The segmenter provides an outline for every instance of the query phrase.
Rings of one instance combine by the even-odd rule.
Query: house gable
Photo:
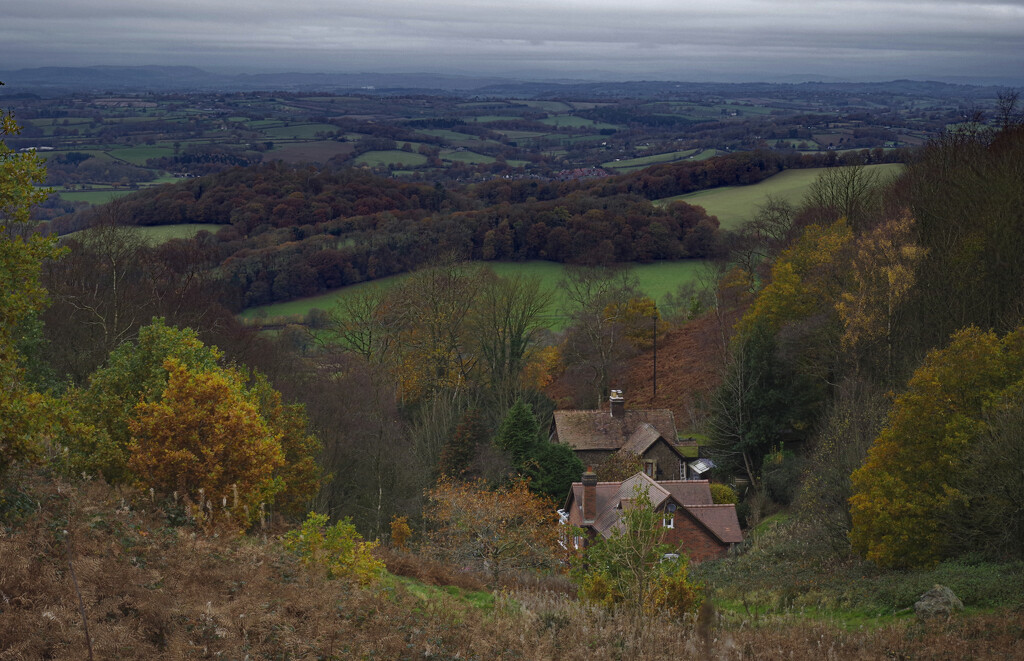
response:
[[[721,556],[734,544],[743,540],[734,505],[713,505],[708,482],[703,480],[678,480],[658,483],[641,472],[621,482],[600,482],[591,487],[595,503],[595,517],[593,521],[584,521],[582,510],[584,488],[582,483],[573,483],[562,510],[565,522],[588,530],[592,536],[609,537],[622,526],[621,516],[623,507],[630,507],[637,486],[645,488],[655,509],[664,512],[674,509],[673,525],[666,529],[665,542],[689,555],[691,559],[698,560]]]

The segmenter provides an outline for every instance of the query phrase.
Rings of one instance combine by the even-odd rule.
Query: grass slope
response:
[[[747,186],[731,186],[709,189],[663,199],[658,203],[666,203],[677,200],[681,200],[704,207],[709,214],[717,216],[724,229],[735,229],[753,217],[759,205],[770,195],[797,205],[808,189],[824,168],[786,170],[755,184]],[[880,164],[865,166],[878,172],[880,176],[893,176],[903,168],[901,164]]]
[[[339,289],[322,295],[251,308],[241,313],[240,318],[274,324],[300,322],[311,309],[329,310],[346,297],[356,295],[370,288],[389,288],[408,276],[398,275]],[[673,292],[682,284],[696,280],[704,263],[700,259],[674,262],[659,262],[650,264],[632,265],[631,270],[638,280],[641,291],[660,303],[666,294]],[[565,274],[565,265],[553,262],[532,261],[528,262],[489,262],[479,263],[503,277],[515,275],[540,278],[542,288],[554,293],[554,299],[547,313],[550,327],[560,330],[566,322],[559,311],[565,307],[564,295],[558,284]]]
[[[496,659],[595,661],[610,659],[676,660],[681,658],[916,659],[1022,658],[1024,641],[1019,615],[1011,612],[977,615],[924,625],[902,619],[867,620],[854,628],[795,611],[783,615],[762,610],[723,611],[718,618],[682,622],[660,613],[633,618],[578,603],[562,576],[513,575],[490,594],[448,585],[468,579],[458,569],[439,567],[414,554],[383,553],[390,571],[417,579],[390,577],[366,588],[326,578],[321,570],[301,564],[276,541],[284,526],[249,534],[209,534],[184,520],[170,502],[129,489],[114,489],[98,480],[70,481],[17,473],[7,475],[0,499],[0,595],[0,658],[23,659]]]

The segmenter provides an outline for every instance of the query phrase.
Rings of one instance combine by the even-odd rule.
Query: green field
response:
[[[324,162],[335,156],[342,155],[348,155],[354,148],[354,144],[350,142],[340,142],[333,140],[320,141],[289,143],[276,143],[273,149],[269,152],[270,158],[287,162]]]
[[[125,161],[134,165],[144,166],[149,159],[175,155],[172,147],[162,147],[153,145],[149,146],[128,147],[109,151],[108,154],[113,158],[120,160]]]
[[[86,202],[92,205],[98,205],[106,203],[133,192],[134,191],[126,189],[118,190],[88,190],[62,191],[58,189],[54,189],[54,193],[58,194],[62,199],[77,202]]]
[[[518,103],[523,105],[541,110],[545,112],[554,113],[564,112],[574,110],[573,106],[568,103],[560,101],[551,101],[525,100]]]
[[[190,238],[202,231],[214,233],[227,225],[217,224],[174,224],[168,225],[137,227],[137,231],[146,241],[152,244],[160,244],[172,239],[181,238]]]
[[[619,126],[571,115],[559,115],[539,120],[539,123],[560,128],[584,128],[600,130],[601,129],[613,129],[617,130],[623,128]]]
[[[657,154],[636,158],[610,161],[603,163],[602,167],[614,169],[630,169],[638,167],[645,167],[653,164],[671,162],[682,160],[694,155],[699,150],[695,149],[679,151]]]
[[[248,309],[239,315],[243,319],[273,324],[286,323],[300,323],[311,309],[331,310],[341,299],[375,288],[388,288],[409,276],[403,274],[342,288],[322,295]],[[631,272],[638,278],[641,291],[661,304],[666,294],[676,291],[680,284],[696,280],[704,264],[700,259],[672,262],[659,262],[650,264],[632,265]],[[557,285],[564,276],[565,265],[553,262],[531,261],[527,262],[490,262],[480,263],[504,278],[513,275],[538,277],[544,289],[555,294],[546,316],[552,329],[564,328],[565,320],[560,311],[565,305],[563,291]]]
[[[133,228],[143,241],[151,245],[157,245],[173,239],[182,238],[190,238],[202,231],[214,233],[227,225],[215,224],[170,224],[172,225],[149,226],[138,226]],[[73,232],[65,236],[74,236],[80,232]]]
[[[428,158],[422,154],[400,151],[402,150],[383,150],[379,151],[370,151],[362,154],[355,158],[353,162],[357,165],[367,165],[373,167],[381,167],[392,164],[416,167],[426,164]]]
[[[470,164],[489,164],[495,162],[496,158],[470,151],[453,151],[442,151],[440,154],[440,159],[449,161]]]
[[[522,117],[506,115],[482,115],[466,118],[466,121],[478,123],[485,123],[503,121],[518,121],[522,119]]]
[[[338,127],[330,124],[294,124],[287,126],[280,125],[273,127],[264,128],[263,133],[268,137],[275,140],[282,139],[296,139],[309,140],[317,138],[317,133],[326,134],[332,134],[338,131]]]
[[[420,134],[453,142],[477,142],[482,141],[480,137],[473,135],[454,131],[446,129],[423,129],[416,132]]]
[[[769,195],[798,205],[808,189],[824,168],[786,170],[758,183],[747,186],[730,186],[699,191],[684,195],[667,198],[657,201],[662,204],[678,200],[701,206],[711,215],[717,216],[723,228],[734,229],[751,219]],[[894,176],[904,167],[899,164],[880,164],[866,167],[878,171],[881,176]]]

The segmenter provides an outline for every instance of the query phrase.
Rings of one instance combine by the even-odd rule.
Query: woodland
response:
[[[807,657],[983,658],[1024,654],[1019,612],[1024,606],[1024,442],[1020,432],[1024,373],[1024,126],[1015,94],[1004,94],[995,110],[900,155],[906,167],[893,179],[878,177],[853,160],[823,171],[800,205],[768,199],[740,229],[725,230],[699,206],[653,201],[706,187],[754,183],[784,169],[823,164],[816,157],[757,150],[582,181],[495,180],[465,184],[400,181],[342,167],[261,162],[138,192],[53,221],[67,237],[42,232],[29,211],[45,199],[45,163],[33,153],[0,149],[0,358],[0,556],[10,560],[0,575],[0,658],[132,658],[550,658]],[[686,430],[716,462],[717,499],[736,502],[747,540],[727,559],[662,563],[658,515],[639,493],[624,532],[577,555],[560,544],[554,511],[584,468],[568,447],[547,442],[552,409],[593,408],[660,348],[663,361],[684,338],[712,377],[637,401],[687,412]],[[249,306],[297,298],[405,271],[409,276],[388,289],[371,289],[284,331],[257,331],[235,316]],[[680,285],[672,315],[662,314],[622,263],[707,259],[702,282]],[[551,298],[532,277],[498,277],[487,263],[533,259],[566,262],[564,330],[553,331],[542,316]],[[940,581],[958,593],[969,613],[920,623],[909,614],[919,594]],[[141,240],[134,226],[214,222],[223,228],[157,244]],[[17,136],[15,116],[6,113],[2,135]],[[629,475],[636,465],[606,468]]]

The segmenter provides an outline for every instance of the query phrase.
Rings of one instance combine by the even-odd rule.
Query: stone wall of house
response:
[[[719,541],[689,514],[681,509],[676,512],[674,520],[674,527],[666,532],[665,542],[675,548],[679,548],[681,553],[686,553],[692,561],[698,561],[722,557],[728,552],[728,545]]]
[[[600,466],[605,460],[614,453],[610,450],[575,450],[577,456],[586,467],[590,466],[596,468]]]
[[[681,479],[680,472],[680,463],[678,455],[668,446],[664,439],[660,439],[646,451],[642,457],[643,460],[652,460],[656,461],[656,474],[652,477],[656,480],[676,480]]]

